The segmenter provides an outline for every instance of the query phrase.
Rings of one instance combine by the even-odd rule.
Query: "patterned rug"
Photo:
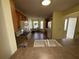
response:
[[[35,40],[34,42],[34,46],[32,47],[62,47],[62,45],[55,40],[51,39],[49,40]]]

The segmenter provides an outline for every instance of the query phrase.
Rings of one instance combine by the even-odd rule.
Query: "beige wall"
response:
[[[54,11],[53,14],[52,22],[53,24],[52,25],[53,29],[52,30],[52,34],[53,38],[57,39],[61,39],[65,37],[66,33],[64,30],[64,24],[65,18],[72,17],[79,17],[79,5],[78,5],[74,7],[69,9],[70,10],[63,11],[65,12],[58,11]],[[77,27],[76,32],[79,32],[78,30],[79,30],[78,26],[79,28],[79,23],[77,23]]]
[[[75,34],[75,39],[79,39],[79,15],[78,17],[77,24]]]
[[[78,17],[76,29],[75,35],[75,39],[79,39],[79,17]]]
[[[5,59],[5,58],[8,59],[17,50],[17,47],[16,47],[15,35],[14,35],[13,22],[12,22],[11,8],[10,8],[10,3],[9,0],[0,0],[0,44],[1,46],[0,46],[0,49],[2,49],[2,50],[0,50],[0,52],[3,57],[3,59]],[[3,52],[1,53],[1,52]],[[3,54],[2,54],[3,53]],[[1,59],[1,58],[0,58]]]
[[[52,23],[53,21],[52,25],[53,29],[52,27],[52,34],[54,39],[60,39],[64,37],[63,35],[64,33],[64,17],[63,12],[55,11],[54,11],[53,15],[53,19]]]

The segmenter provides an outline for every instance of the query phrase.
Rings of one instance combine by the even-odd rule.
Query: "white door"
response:
[[[69,39],[73,39],[74,37],[76,25],[77,21],[77,18],[69,18],[68,26],[66,38]]]

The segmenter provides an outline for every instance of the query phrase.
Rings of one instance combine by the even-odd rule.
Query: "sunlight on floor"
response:
[[[32,47],[62,47],[62,45],[55,40],[35,40],[34,42],[34,46]]]

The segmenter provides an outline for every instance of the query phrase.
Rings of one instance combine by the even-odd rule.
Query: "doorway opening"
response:
[[[75,35],[75,31],[77,22],[77,17],[70,17],[66,19],[65,20],[64,30],[66,31],[66,39],[74,39]]]

